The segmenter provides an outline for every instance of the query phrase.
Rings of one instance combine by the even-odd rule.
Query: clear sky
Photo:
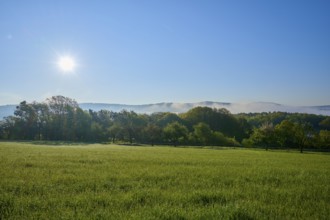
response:
[[[204,101],[237,102],[263,101],[294,105],[330,105],[330,0],[324,0],[154,0],[85,0],[0,0],[0,104],[18,104],[21,100],[34,101],[41,101],[50,96],[60,94],[75,99],[79,102],[94,102],[132,104],[142,104],[164,102],[193,102]],[[60,69],[59,60],[69,56],[69,65]]]

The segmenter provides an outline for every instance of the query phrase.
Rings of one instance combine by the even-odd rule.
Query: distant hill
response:
[[[311,114],[330,115],[330,105],[320,106],[304,106],[300,107],[296,106],[290,106],[273,103],[265,102],[241,103],[226,103],[220,102],[204,101],[206,102],[188,103],[158,103],[154,104],[134,105],[109,104],[93,103],[83,103],[79,104],[81,108],[86,110],[91,109],[97,111],[102,109],[114,111],[116,112],[125,109],[134,111],[138,113],[145,113],[149,114],[155,112],[167,112],[182,113],[187,111],[195,107],[200,106],[204,106],[214,108],[224,108],[228,109],[231,113],[235,114],[240,113],[249,113],[272,112],[277,111],[295,113],[304,113]]]
[[[220,102],[204,101],[206,102],[188,103],[158,103],[154,104],[132,105],[117,104],[95,103],[82,103],[78,105],[83,109],[87,110],[91,109],[95,111],[98,111],[103,109],[118,112],[124,109],[126,110],[133,111],[139,113],[145,113],[150,114],[156,112],[167,112],[182,113],[187,111],[195,107],[200,106],[204,106],[214,108],[225,108],[229,110],[232,114],[241,113],[249,113],[272,112],[277,111],[295,113],[304,113],[313,114],[326,115],[330,116],[330,105],[318,106],[301,106],[303,107],[283,105],[274,103],[264,102],[242,103],[226,103]],[[13,115],[17,105],[5,105],[0,107],[0,119],[6,116]]]
[[[167,112],[182,113],[187,111],[195,107],[200,106],[205,106],[219,108],[217,107],[224,108],[230,105],[230,103],[210,102],[201,102],[197,103],[160,103],[152,104],[134,105],[112,104],[90,103],[83,103],[79,104],[81,108],[86,110],[91,109],[97,111],[103,109],[109,110],[117,112],[123,110],[123,109],[136,112],[139,113],[146,113],[148,114],[156,112]]]

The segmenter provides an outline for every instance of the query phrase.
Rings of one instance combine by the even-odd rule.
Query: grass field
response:
[[[270,151],[235,149],[209,149],[158,147],[143,147],[104,145],[38,145],[30,143],[16,143],[0,142],[0,219],[330,219],[330,154],[325,154]]]

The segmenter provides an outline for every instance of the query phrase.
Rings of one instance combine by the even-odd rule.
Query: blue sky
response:
[[[330,105],[330,1],[326,0],[215,0],[151,0],[147,1],[107,0],[80,1],[68,0],[1,0],[0,5],[0,104],[16,104],[23,100],[32,101],[42,101],[48,97],[59,94],[73,98],[80,102],[95,102],[133,104],[140,104],[164,102],[195,102],[202,101],[239,102],[262,101],[293,105]],[[65,73],[58,68],[57,60],[63,55],[69,55],[74,59],[77,65],[73,72]]]

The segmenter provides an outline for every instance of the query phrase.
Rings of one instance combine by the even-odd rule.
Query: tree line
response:
[[[156,144],[187,145],[210,146],[237,146],[275,148],[299,148],[302,152],[304,148],[314,148],[326,150],[330,150],[330,116],[278,112],[268,113],[238,114],[234,115],[225,109],[214,109],[207,107],[197,107],[181,114],[162,112],[150,114],[138,114],[133,111],[124,110],[117,112],[105,110],[95,111],[91,110],[85,111],[81,109],[76,101],[70,98],[62,96],[54,96],[41,103],[37,102],[28,103],[24,101],[17,106],[13,116],[5,117],[0,123],[0,139],[9,140],[38,140],[61,141],[98,142]]]

